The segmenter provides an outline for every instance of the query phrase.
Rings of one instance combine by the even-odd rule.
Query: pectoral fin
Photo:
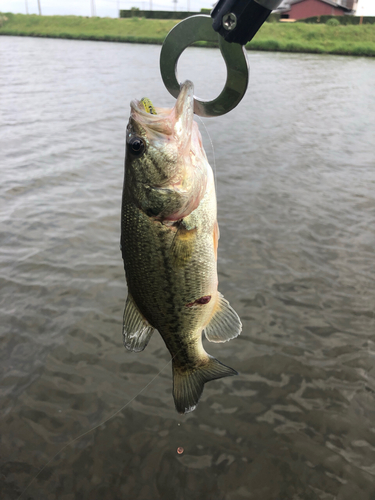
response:
[[[239,317],[226,299],[218,291],[218,296],[214,311],[210,321],[204,330],[207,339],[212,342],[226,342],[236,337],[241,333],[242,325]]]
[[[124,345],[128,350],[138,352],[144,350],[148,343],[154,330],[154,329],[143,316],[137,307],[130,293],[128,295],[125,307],[123,322],[123,339]]]
[[[190,229],[187,228],[183,221],[180,224],[172,243],[170,250],[172,257],[172,266],[176,269],[182,268],[188,263],[192,256],[196,240],[196,236],[197,230],[195,227]]]

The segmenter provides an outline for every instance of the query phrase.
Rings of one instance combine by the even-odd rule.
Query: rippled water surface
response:
[[[186,416],[179,416],[173,407],[170,356],[160,336],[155,334],[146,350],[138,354],[126,352],[122,344],[121,325],[126,289],[119,242],[125,130],[131,99],[149,96],[155,105],[172,106],[174,101],[162,86],[158,68],[160,47],[79,41],[0,37],[0,158],[1,162],[0,331],[1,350],[0,497],[5,500],[22,499],[179,500],[292,500],[375,499],[375,383],[374,378],[375,304],[375,92],[375,61],[370,59],[296,54],[250,53],[251,79],[248,94],[236,110],[223,117],[205,121],[215,149],[220,232],[219,265],[220,289],[243,319],[243,335],[227,344],[206,344],[207,350],[241,374],[207,384],[197,410]],[[214,50],[191,49],[185,58],[184,75],[197,82],[199,95],[220,90],[220,57]],[[200,124],[211,163],[213,159],[208,135]]]

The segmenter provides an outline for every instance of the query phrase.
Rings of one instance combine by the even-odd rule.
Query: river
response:
[[[243,320],[243,334],[229,343],[204,345],[208,352],[238,371],[240,375],[207,383],[197,410],[183,417],[176,413],[173,405],[170,355],[157,333],[142,354],[124,351],[121,330],[126,287],[119,244],[125,132],[131,98],[149,97],[156,106],[173,106],[174,100],[163,87],[158,68],[159,46],[2,36],[0,40],[0,161],[1,165],[0,326],[0,392],[1,396],[0,491],[1,499],[66,500],[245,500],[366,500],[375,499],[375,267],[375,59],[338,56],[250,52],[251,81],[241,105],[227,115],[200,123],[207,153],[216,173],[220,235],[218,262],[220,289]],[[196,48],[185,53],[180,76],[195,81],[198,96],[215,97],[225,76],[217,50]]]

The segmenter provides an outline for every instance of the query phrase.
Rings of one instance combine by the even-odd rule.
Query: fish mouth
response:
[[[171,109],[152,107],[156,114],[152,114],[146,110],[142,100],[133,100],[131,103],[131,114],[129,123],[134,132],[151,140],[154,138],[162,138],[159,136],[172,136],[179,144],[183,148],[190,142],[191,138],[194,120],[193,121],[194,109],[194,84],[190,81],[185,81],[180,88],[180,92],[176,101],[175,106]]]

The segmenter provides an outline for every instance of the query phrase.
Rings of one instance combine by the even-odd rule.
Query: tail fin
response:
[[[208,359],[208,363],[203,366],[198,367],[192,371],[183,373],[173,364],[173,393],[176,410],[182,414],[191,412],[196,408],[206,382],[228,376],[239,375],[236,371],[218,361],[215,357],[209,356]]]

